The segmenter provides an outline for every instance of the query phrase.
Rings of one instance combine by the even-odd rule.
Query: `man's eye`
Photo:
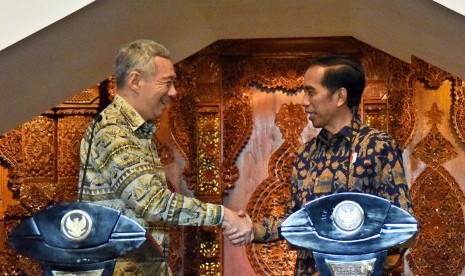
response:
[[[315,91],[310,89],[304,89],[304,91],[306,94],[313,95],[315,94]]]

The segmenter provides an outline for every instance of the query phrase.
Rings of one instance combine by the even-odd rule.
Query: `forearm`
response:
[[[253,242],[260,243],[272,242],[282,239],[280,238],[278,229],[281,224],[283,220],[274,218],[267,218],[269,219],[265,219],[260,222],[255,222],[253,226],[254,238]]]
[[[142,217],[148,221],[156,222],[160,221],[167,222],[173,225],[208,226],[212,226],[220,224],[223,219],[223,207],[219,205],[202,202],[197,199],[184,196],[178,193],[172,192],[153,175],[148,180],[149,176],[146,174],[134,180],[125,187],[121,197],[125,202],[127,206],[133,209],[138,217]],[[150,183],[148,187],[146,183]]]

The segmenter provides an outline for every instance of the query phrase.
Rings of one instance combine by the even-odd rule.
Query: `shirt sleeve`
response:
[[[94,163],[96,171],[100,171],[104,182],[109,181],[109,191],[114,197],[123,201],[126,208],[131,209],[135,216],[150,222],[166,222],[173,225],[210,226],[218,225],[222,222],[224,214],[223,206],[215,204],[208,203],[170,191],[167,187],[163,166],[155,152],[151,152],[150,146],[147,148],[129,134],[122,132],[116,126],[101,130],[96,138],[96,151]],[[98,180],[94,184],[98,185]]]
[[[411,214],[413,214],[412,203],[409,192],[409,189],[407,184],[404,170],[402,156],[402,152],[395,141],[391,140],[385,140],[376,145],[382,148],[379,155],[377,157],[378,174],[376,194],[381,197],[390,200],[392,204],[405,210]]]

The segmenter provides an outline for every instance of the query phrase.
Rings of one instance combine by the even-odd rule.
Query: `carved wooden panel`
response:
[[[252,116],[249,101],[250,103],[250,96],[246,93],[236,93],[236,94],[224,101],[223,116],[223,153],[222,172],[223,190],[225,194],[230,189],[234,187],[234,183],[239,177],[239,171],[235,163],[238,156],[249,137],[252,130]]]
[[[420,229],[416,245],[410,250],[411,252],[407,257],[410,269],[416,275],[460,275],[465,265],[465,261],[463,244],[465,239],[465,222],[462,209],[465,205],[465,197],[460,185],[455,178],[463,171],[460,160],[461,156],[457,151],[456,141],[452,140],[454,126],[449,125],[454,120],[447,120],[446,114],[453,113],[453,91],[459,81],[441,70],[418,59],[413,59],[413,65],[410,83],[411,88],[415,92],[414,96],[421,106],[418,105],[420,122],[422,122],[422,129],[427,131],[426,135],[415,145],[412,156],[417,160],[423,161],[425,167],[414,181],[411,188],[411,194],[414,206],[415,215],[419,223]],[[417,171],[421,168],[414,166],[415,160],[410,163],[413,170]],[[450,164],[457,164],[457,167]]]
[[[407,257],[411,270],[417,275],[460,275],[465,265],[465,260],[463,246],[465,235],[464,229],[465,225],[462,208],[465,203],[465,199],[462,192],[452,176],[441,166],[437,168],[428,167],[422,172],[413,185],[411,191],[416,217],[419,223],[420,231],[418,235],[416,244]]]
[[[51,180],[56,177],[56,171],[54,167],[56,158],[55,155],[55,139],[56,135],[55,130],[55,124],[53,120],[44,116],[40,116],[22,125],[22,140],[21,146],[24,158],[24,168],[27,172],[26,179],[34,181]]]
[[[458,79],[454,81],[455,87],[453,89],[453,104],[451,112],[451,121],[453,122],[453,126],[460,141],[465,145],[465,86],[465,81]]]
[[[217,112],[205,112],[199,111],[199,115],[197,119],[197,128],[196,132],[198,136],[198,184],[195,188],[196,194],[200,196],[205,195],[213,195],[220,196],[222,195],[220,173],[221,146],[220,139],[220,126],[219,109],[215,108]]]
[[[185,160],[185,164],[183,172],[183,176],[187,183],[187,187],[192,190],[195,186],[197,181],[195,172],[196,158],[196,143],[194,134],[196,129],[195,120],[196,116],[195,105],[196,77],[194,67],[195,69],[195,59],[188,59],[176,64],[176,71],[179,76],[176,80],[176,85],[178,93],[177,97],[173,101],[170,111],[170,117],[169,124],[176,147]]]
[[[440,132],[438,128],[436,123],[433,123],[430,131],[428,134],[421,142],[417,144],[413,153],[413,156],[423,161],[429,166],[433,167],[437,167],[454,158],[458,156],[453,146]],[[431,117],[434,121],[444,115],[444,113],[438,109],[437,105],[433,103],[433,109],[430,111]]]
[[[12,192],[12,196],[15,200],[8,205],[4,213],[4,231],[1,235],[5,235],[25,218],[29,217],[32,213],[57,202],[76,200],[76,192],[79,167],[78,162],[78,148],[84,130],[91,118],[88,116],[95,114],[95,100],[99,96],[95,87],[74,96],[66,102],[25,123],[17,128],[0,137],[0,162],[8,168],[8,186]],[[0,254],[1,263],[0,272],[4,275],[42,275],[41,265],[35,261],[16,254],[8,246]]]
[[[385,83],[381,81],[367,81],[366,87],[363,94],[363,99],[361,107],[361,113],[362,121],[366,124],[374,128],[378,129],[382,131],[388,132],[389,128],[389,118],[387,102],[387,89]]]
[[[308,63],[308,59],[296,60],[286,60],[260,59],[244,60],[226,57],[222,59],[224,64],[223,81],[223,103],[224,107],[223,116],[224,123],[223,128],[223,184],[225,188],[225,194],[230,189],[234,188],[234,183],[239,177],[239,172],[235,163],[240,153],[250,136],[252,131],[253,124],[249,89],[250,85],[258,85],[268,90],[279,88],[291,93],[296,93],[297,89],[301,86],[303,79],[301,75]]]
[[[292,167],[297,150],[301,144],[300,140],[301,134],[307,123],[306,115],[301,106],[292,103],[282,105],[276,117],[276,124],[279,128],[283,136],[284,140],[282,144],[272,155],[268,164],[268,172],[269,176],[257,187],[250,200],[247,206],[247,213],[251,215],[253,221],[259,221],[266,217],[281,217],[284,213],[286,204],[290,199],[290,184],[289,179],[291,175]],[[259,275],[293,275],[295,259],[295,252],[289,251],[289,247],[285,241],[266,244],[252,244],[247,246],[247,253],[252,266],[255,272]]]
[[[57,163],[58,177],[56,201],[59,202],[68,201],[74,201],[77,197],[77,186],[79,170],[79,152],[81,139],[92,118],[87,116],[67,116],[62,118],[58,118],[58,142]]]
[[[402,148],[406,148],[410,142],[415,129],[417,116],[415,108],[413,104],[413,89],[408,89],[407,83],[407,79],[411,71],[409,64],[406,63],[384,53],[364,43],[360,43],[362,50],[363,48],[362,63],[365,71],[367,82],[366,89],[363,96],[362,103],[362,119],[367,123],[374,127],[387,132],[392,135]]]
[[[222,128],[221,107],[221,66],[216,55],[203,56],[198,55],[177,64],[176,69],[179,76],[177,83],[178,96],[174,101],[170,110],[170,119],[169,123],[175,145],[185,160],[185,164],[183,174],[189,189],[193,191],[194,195],[202,201],[217,203],[222,203],[223,187],[221,170],[222,140],[221,134]],[[216,275],[222,273],[222,233],[213,227],[203,227],[201,228],[188,228],[186,232],[186,251],[193,253],[193,257],[185,260],[185,273],[200,275]]]

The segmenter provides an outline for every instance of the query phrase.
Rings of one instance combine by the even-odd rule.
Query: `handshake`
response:
[[[223,234],[228,237],[231,243],[236,246],[244,245],[252,242],[254,238],[253,227],[253,223],[249,215],[242,211],[236,212],[228,208],[224,208],[224,218],[222,224]]]

